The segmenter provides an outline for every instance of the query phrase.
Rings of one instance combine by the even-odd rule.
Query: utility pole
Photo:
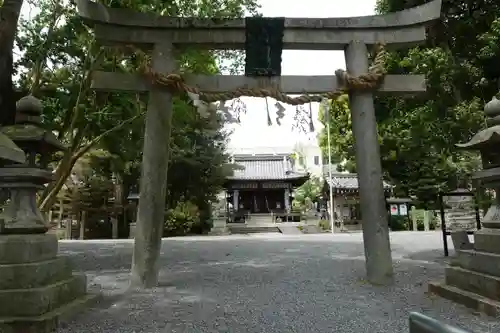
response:
[[[326,125],[327,133],[328,157],[328,174],[329,194],[330,208],[329,213],[329,217],[331,229],[331,233],[334,233],[335,222],[334,213],[335,209],[335,205],[333,191],[332,165],[331,142],[330,128],[329,115],[329,103],[327,99],[322,102],[324,110],[324,120]]]

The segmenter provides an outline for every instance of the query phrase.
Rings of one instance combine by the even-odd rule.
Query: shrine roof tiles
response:
[[[234,163],[244,169],[239,170],[235,170],[233,176],[227,178],[229,179],[238,180],[285,180],[290,179],[290,180],[309,176],[307,173],[297,172],[293,171],[292,165],[289,159],[279,155],[277,156],[241,156],[240,158],[236,157]]]
[[[356,173],[332,173],[332,179],[333,185],[332,183],[333,188],[338,189],[358,189],[359,185],[357,175]],[[383,184],[385,189],[389,189],[393,187],[390,184],[384,181]],[[330,178],[328,177],[328,173],[325,173],[324,177],[328,185],[329,185]]]

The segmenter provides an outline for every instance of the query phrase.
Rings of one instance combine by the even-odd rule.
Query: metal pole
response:
[[[440,209],[441,227],[443,243],[444,252],[444,256],[447,257],[449,256],[448,244],[447,235],[446,224],[444,207],[443,198],[444,193],[439,193],[438,198],[439,205]]]
[[[327,133],[328,155],[328,161],[329,165],[328,169],[329,175],[329,188],[330,210],[330,221],[332,235],[334,232],[334,205],[335,205],[333,193],[333,187],[332,170],[331,149],[330,129],[330,125],[328,121],[326,125],[327,127]]]
[[[477,230],[480,230],[481,228],[481,219],[479,203],[478,192],[476,189],[476,191],[473,195],[475,209],[476,225]]]

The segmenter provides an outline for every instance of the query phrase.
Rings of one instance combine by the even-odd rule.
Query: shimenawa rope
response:
[[[201,91],[196,87],[187,85],[180,74],[174,73],[166,75],[154,72],[148,67],[145,71],[146,75],[152,83],[168,87],[174,93],[188,93],[198,95],[200,100],[209,103],[220,101],[225,101],[244,96],[253,97],[271,97],[281,102],[293,105],[300,105],[315,102],[320,102],[325,99],[335,99],[349,91],[353,91],[373,90],[379,87],[383,80],[386,74],[385,63],[388,54],[383,45],[377,45],[377,51],[375,59],[369,69],[368,73],[356,77],[351,75],[343,69],[336,70],[335,74],[339,83],[339,88],[337,90],[323,94],[313,95],[309,95],[305,94],[297,97],[291,97],[284,93],[276,89],[268,88],[249,88],[243,87],[230,91],[215,93],[206,93]]]

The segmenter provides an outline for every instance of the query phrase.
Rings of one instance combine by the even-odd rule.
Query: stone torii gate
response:
[[[120,73],[94,72],[93,89],[104,91],[150,92],[146,119],[139,201],[132,272],[132,284],[139,287],[152,287],[157,284],[166,187],[172,107],[172,87],[153,84],[148,76]],[[192,46],[214,49],[244,49],[246,40],[246,19],[223,19],[177,18],[110,8],[88,0],[77,0],[79,14],[95,31],[96,39],[104,45],[131,45],[152,52],[152,72],[157,76],[165,77],[177,71],[174,54],[175,47]],[[353,77],[367,74],[369,70],[368,55],[369,47],[379,44],[402,48],[418,44],[426,39],[425,24],[440,18],[441,0],[435,0],[424,5],[400,12],[374,16],[337,18],[284,18],[285,31],[282,40],[284,49],[329,50],[345,50],[347,72]],[[372,90],[349,90],[349,97],[356,151],[356,158],[360,190],[367,277],[370,282],[377,284],[387,284],[393,281],[393,272],[386,211],[376,122]],[[265,89],[286,94],[301,94],[304,90],[311,94],[327,94],[340,89],[342,84],[335,75],[317,76],[277,76],[267,77],[182,75],[183,84],[196,88],[200,93],[212,94],[240,90],[240,95],[252,89]],[[417,75],[386,75],[378,87],[377,93],[400,94],[412,94],[425,92],[425,77]]]

